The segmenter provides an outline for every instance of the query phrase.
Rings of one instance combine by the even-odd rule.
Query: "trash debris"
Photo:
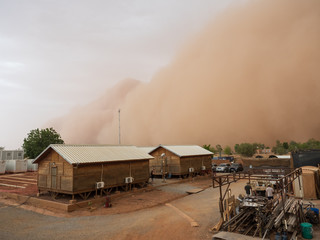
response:
[[[253,196],[244,199],[240,206],[240,212],[222,224],[221,229],[225,231],[240,233],[246,235],[263,237],[265,238],[270,232],[275,231],[284,235],[295,232],[300,223],[305,222],[306,217],[303,211],[303,204],[302,200],[291,198],[286,199],[283,204],[281,199],[276,199],[269,201],[265,197]],[[310,209],[306,212],[312,211]]]

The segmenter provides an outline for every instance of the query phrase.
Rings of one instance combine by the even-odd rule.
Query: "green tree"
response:
[[[230,155],[232,154],[232,151],[230,146],[226,146],[223,151],[224,151],[225,154]]]
[[[306,142],[308,150],[309,149],[320,149],[320,142],[312,138],[310,139]]]
[[[254,154],[256,150],[256,145],[248,143],[241,143],[238,148],[238,153],[244,156],[248,157],[252,157]]]
[[[240,145],[239,144],[235,144],[234,149],[236,153],[239,153],[239,147]]]
[[[211,144],[206,145],[206,144],[202,146],[203,148],[209,151],[210,151],[215,154],[217,151],[214,147],[211,147]]]
[[[220,144],[217,144],[216,147],[218,153],[219,151],[219,155],[221,158],[221,153],[223,149],[222,148]]]
[[[31,130],[27,138],[24,138],[23,148],[24,150],[25,156],[30,158],[33,159],[37,157],[41,152],[51,144],[63,144],[64,142],[61,138],[60,134],[59,134],[52,128],[41,129],[41,130],[37,128],[38,129]]]
[[[289,143],[283,142],[285,143],[281,143],[278,139],[276,142],[276,146],[273,147],[272,150],[273,153],[283,155],[283,154],[287,154],[288,152],[289,147],[289,145],[287,146],[287,144]],[[287,149],[286,147],[287,147],[288,147]]]
[[[294,141],[290,141],[288,149],[290,152],[294,152],[299,150],[299,144],[298,143]]]

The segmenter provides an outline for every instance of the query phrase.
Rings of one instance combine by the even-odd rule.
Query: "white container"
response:
[[[23,159],[24,160],[7,160],[6,165],[6,172],[11,173],[27,172],[27,160]]]
[[[4,160],[0,160],[0,174],[5,174],[6,168],[6,161]]]
[[[38,170],[38,164],[35,164],[31,163],[35,160],[33,159],[28,159],[27,162],[27,171],[34,172]]]

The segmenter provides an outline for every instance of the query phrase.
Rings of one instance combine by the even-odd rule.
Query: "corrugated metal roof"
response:
[[[149,153],[158,147],[137,147],[147,153]]]
[[[172,146],[166,145],[159,145],[156,149],[160,147],[162,147],[177,155],[181,157],[188,156],[207,155],[212,155],[213,153],[197,145],[176,145]]]
[[[60,155],[68,162],[71,164],[98,163],[107,162],[123,161],[134,160],[139,160],[152,159],[153,157],[142,150],[134,146],[122,146],[100,145],[74,145],[56,144],[52,144],[37,157],[34,161],[35,164],[50,147],[54,150]]]

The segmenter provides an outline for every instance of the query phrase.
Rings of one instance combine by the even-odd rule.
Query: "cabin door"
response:
[[[51,187],[52,189],[56,189],[57,187],[57,167],[55,166],[56,167],[51,167]]]

